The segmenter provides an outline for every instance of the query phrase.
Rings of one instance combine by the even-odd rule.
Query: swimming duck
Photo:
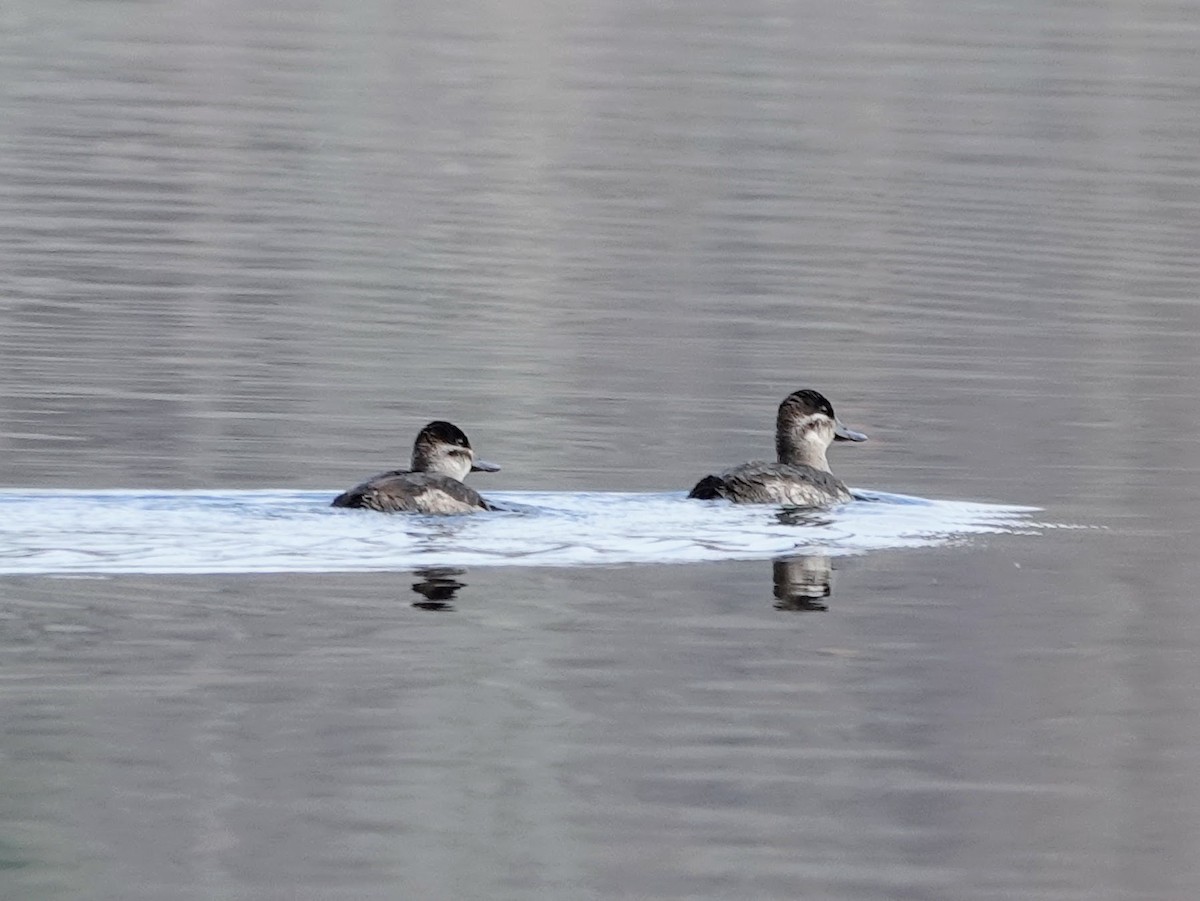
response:
[[[455,514],[497,509],[461,481],[471,471],[495,472],[500,466],[476,459],[466,434],[452,423],[436,420],[423,427],[414,442],[410,470],[395,470],[379,474],[336,497],[331,504],[335,507],[365,508],[383,512],[407,512],[433,514]]]
[[[705,500],[723,498],[738,503],[772,503],[812,507],[827,506],[852,500],[852,495],[845,485],[831,474],[825,451],[833,441],[866,441],[867,435],[848,429],[838,420],[829,401],[816,390],[802,389],[791,394],[780,403],[776,424],[776,446],[778,463],[755,461],[736,466],[717,475],[705,476],[691,491],[687,497]]]

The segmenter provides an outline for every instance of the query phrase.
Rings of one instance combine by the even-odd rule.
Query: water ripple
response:
[[[927,499],[875,492],[859,492],[857,501],[828,512],[688,501],[681,493],[567,492],[497,492],[489,495],[504,511],[457,517],[385,516],[366,511],[332,509],[327,505],[334,492],[264,490],[240,491],[0,491],[0,574],[322,572],[411,569],[415,567],[527,565],[560,566],[763,559],[788,554],[853,555],[884,549],[925,547],[954,543],[982,534],[1035,533],[1042,526],[1028,517],[1037,508]]]

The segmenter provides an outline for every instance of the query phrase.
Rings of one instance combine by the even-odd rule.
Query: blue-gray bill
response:
[[[850,429],[839,421],[835,421],[834,439],[840,441],[847,441],[860,442],[867,441],[869,437],[864,433]]]

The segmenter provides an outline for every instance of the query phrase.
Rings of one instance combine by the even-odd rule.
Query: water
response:
[[[1037,534],[1031,508],[929,500],[877,493],[829,512],[689,501],[683,494],[508,492],[488,495],[504,512],[454,517],[424,516],[395,517],[330,509],[331,492],[242,491],[169,493],[128,491],[0,493],[0,507],[7,524],[0,529],[0,574],[344,572],[438,566],[550,565],[559,566],[635,563],[678,563],[764,558],[800,553],[840,556],[887,548],[928,547],[965,540],[968,536],[1017,532]]]
[[[1197,12],[1190,4],[991,3],[875,5],[582,4],[72,4],[14,2],[0,12],[0,691],[0,894],[21,899],[652,898],[1191,899],[1200,877],[1198,532],[1200,316]],[[680,493],[717,466],[769,455],[775,405],[797,387],[818,387],[871,442],[832,450],[834,471],[872,497],[814,521],[684,502]],[[454,420],[503,472],[471,478],[477,489],[531,509],[438,524],[327,510],[331,493],[405,460],[415,431],[434,417]]]

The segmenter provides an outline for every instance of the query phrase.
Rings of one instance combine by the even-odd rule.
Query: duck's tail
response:
[[[723,479],[714,475],[708,475],[698,482],[688,495],[688,499],[700,499],[707,500],[718,499],[726,497],[726,485]]]

